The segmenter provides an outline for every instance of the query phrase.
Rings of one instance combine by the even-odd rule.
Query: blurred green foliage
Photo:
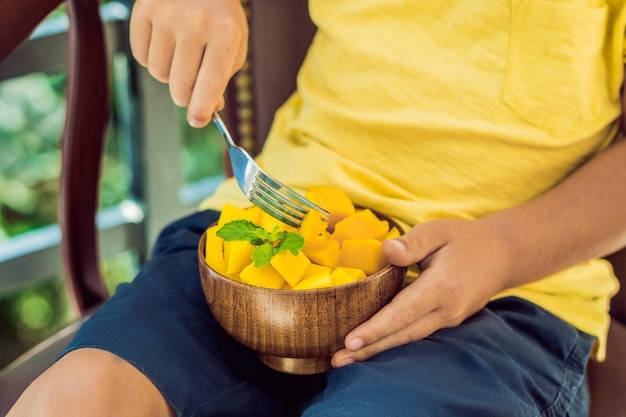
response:
[[[0,82],[0,240],[56,222],[57,213],[58,179],[60,169],[59,140],[64,119],[64,94],[66,82],[66,74],[49,75],[37,73]],[[131,178],[128,166],[124,163],[115,129],[109,129],[109,136],[106,142],[106,154],[101,182],[100,203],[102,207],[108,207],[127,198]]]
[[[224,162],[223,157],[224,153],[224,141],[213,122],[206,127],[199,129],[191,127],[185,120],[186,109],[178,108],[179,120],[181,125],[183,142],[183,147],[181,150],[181,166],[183,170],[182,174],[185,184],[190,184],[208,177],[212,177],[222,175],[224,171]]]
[[[65,113],[65,99],[66,73],[48,74],[35,73],[0,82],[0,241],[56,222],[60,165],[60,139]],[[47,281],[36,284],[0,300],[0,330],[2,345],[0,352],[0,367],[16,357],[20,353],[47,337],[74,318],[67,297],[62,278],[52,277]],[[129,197],[130,171],[121,149],[115,126],[111,126],[108,133],[100,187],[100,205],[107,208]],[[117,284],[131,279],[137,268],[137,259],[130,254],[121,254],[106,261],[105,270],[110,291],[114,291]]]
[[[49,280],[39,283],[0,300],[0,329],[1,335],[0,368],[18,356],[27,349],[59,329],[74,317],[69,304],[62,279],[52,276]]]
[[[35,227],[52,223],[56,215],[56,185],[59,169],[59,159],[58,140],[63,120],[63,103],[62,96],[65,86],[65,76],[46,76],[42,74],[33,74],[28,76],[6,81],[0,84],[0,239],[26,231]]]

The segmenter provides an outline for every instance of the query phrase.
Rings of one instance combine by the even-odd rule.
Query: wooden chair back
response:
[[[27,385],[52,362],[61,349],[67,344],[83,319],[109,296],[100,269],[100,259],[95,218],[98,205],[98,187],[106,128],[109,119],[108,84],[108,70],[102,24],[99,15],[99,2],[95,0],[68,0],[66,4],[70,21],[68,53],[68,79],[65,123],[61,140],[61,171],[60,176],[58,218],[62,233],[61,260],[70,300],[79,317],[78,321],[20,357],[16,361],[0,371],[0,414],[4,414]],[[6,24],[0,25],[0,63],[26,41],[35,28],[47,15],[61,4],[61,0],[0,0],[0,15]]]

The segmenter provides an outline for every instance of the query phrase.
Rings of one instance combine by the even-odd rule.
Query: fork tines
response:
[[[251,187],[249,198],[252,202],[260,207],[279,220],[293,227],[299,227],[301,222],[310,209],[318,211],[323,215],[325,220],[328,220],[329,213],[327,211],[306,199],[274,179],[259,171]]]
[[[309,210],[314,210],[323,215],[324,220],[328,221],[329,212],[301,196],[265,173],[248,153],[234,142],[227,128],[218,114],[214,112],[213,121],[224,138],[230,157],[234,175],[240,188],[249,200],[266,212],[281,221],[293,227],[298,228]]]

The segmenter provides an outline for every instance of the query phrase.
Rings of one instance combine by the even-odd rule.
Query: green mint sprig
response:
[[[278,226],[274,226],[273,230],[269,231],[248,220],[242,219],[231,221],[223,225],[215,234],[226,241],[247,241],[256,246],[251,255],[255,267],[258,268],[268,265],[273,257],[278,253],[285,250],[290,251],[295,257],[304,246],[304,238],[297,233],[284,231],[279,230]]]

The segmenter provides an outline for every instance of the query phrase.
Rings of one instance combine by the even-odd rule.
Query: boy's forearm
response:
[[[589,161],[549,192],[523,205],[480,219],[501,233],[508,247],[510,272],[510,287],[516,286],[536,280],[589,259],[606,256],[626,245],[626,140],[620,138],[599,155]]]

